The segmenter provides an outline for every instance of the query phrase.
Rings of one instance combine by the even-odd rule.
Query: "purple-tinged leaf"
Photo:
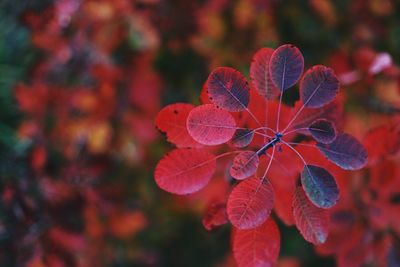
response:
[[[226,67],[219,67],[212,72],[209,76],[207,82],[208,94],[211,101],[216,105],[222,108],[232,112],[241,111],[246,109],[248,105],[250,96],[248,83],[245,77],[238,71],[232,68]]]
[[[238,180],[242,180],[249,177],[255,173],[258,167],[259,163],[259,158],[256,152],[252,151],[243,151],[234,158],[233,163],[230,169],[230,175],[234,178]]]
[[[232,191],[228,199],[227,208],[228,218],[234,226],[240,229],[251,229],[260,226],[269,216],[274,204],[274,192],[271,184],[265,177],[261,178],[251,177],[239,183]]]
[[[236,123],[232,115],[228,112],[217,108],[211,104],[205,104],[207,105],[202,105],[195,108],[189,113],[187,120],[187,128],[190,135],[194,140],[202,144],[209,145],[217,145],[222,144],[230,140],[236,130]]]
[[[193,193],[203,188],[207,184],[214,173],[216,168],[216,163],[215,156],[201,149],[175,149],[169,153],[162,159],[158,163],[155,170],[155,180],[159,187],[168,192],[181,195]]]
[[[334,141],[336,137],[336,130],[332,122],[324,119],[319,119],[315,121],[309,126],[309,131],[313,137],[316,141],[321,143],[328,144]]]
[[[253,229],[246,230],[234,229],[233,232],[233,251],[234,257],[237,263],[238,267],[274,267],[278,259],[280,248],[280,234],[277,226],[273,219],[268,219],[265,223],[258,227]]]
[[[332,162],[343,169],[348,170],[357,170],[362,168],[366,165],[368,157],[367,151],[361,143],[357,139],[352,136],[348,134],[339,134],[333,142],[329,144],[317,143],[317,146],[322,153]]]
[[[297,187],[294,194],[293,203],[293,213],[296,225],[296,226],[304,238],[306,240],[316,245],[322,244],[326,241],[328,234],[329,222],[329,218],[326,210],[317,207],[312,204],[303,191],[302,187]]]
[[[303,170],[301,176],[301,180],[303,188],[311,202],[318,207],[323,208],[329,208],[335,205],[339,198],[339,191],[338,187],[334,178],[328,171],[323,168],[317,166],[311,165],[306,165]]]
[[[256,89],[259,94],[267,99],[273,99],[277,97],[280,92],[278,88],[272,82],[269,70],[269,66],[271,55],[273,54],[274,50],[270,48],[261,48],[254,56],[250,68],[250,75],[253,85]]]
[[[293,45],[287,44],[279,47],[275,50],[271,56],[270,60],[269,69],[272,81],[281,91],[284,91],[296,84],[300,78],[303,72],[304,68],[304,59],[299,49]]]
[[[304,76],[300,83],[300,97],[305,107],[313,108],[317,108],[321,107],[330,102],[335,98],[338,92],[339,88],[339,82],[332,69],[321,65],[316,65],[318,66],[314,66],[307,71]]]
[[[236,147],[241,148],[248,146],[251,142],[254,136],[254,131],[249,129],[239,129],[237,130],[236,130],[230,142],[232,146]]]

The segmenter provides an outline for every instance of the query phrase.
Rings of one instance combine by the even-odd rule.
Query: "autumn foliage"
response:
[[[183,266],[208,267],[274,266],[281,267],[319,266],[334,267],[400,267],[400,49],[399,3],[393,0],[361,0],[343,1],[321,0],[284,1],[272,0],[37,0],[22,1],[0,0],[0,266],[55,267]]]
[[[238,180],[226,200],[226,214],[233,227],[233,252],[239,266],[275,265],[278,257],[280,242],[279,232],[270,215],[273,208],[286,224],[294,223],[306,240],[316,245],[325,243],[328,236],[328,210],[338,202],[340,189],[333,176],[327,169],[326,159],[344,170],[359,170],[367,164],[367,151],[357,139],[336,129],[334,117],[340,108],[340,103],[334,101],[340,87],[339,82],[333,70],[321,65],[313,66],[303,74],[304,59],[299,49],[292,45],[283,45],[275,49],[263,48],[255,54],[250,68],[251,86],[241,73],[231,68],[221,67],[214,70],[209,76],[203,89],[208,97],[202,97],[203,104],[196,107],[186,104],[173,104],[164,108],[159,114],[156,120],[157,127],[167,134],[167,139],[178,147],[161,159],[155,170],[155,179],[159,187],[169,192],[177,194],[188,194],[193,193],[205,187],[215,172],[218,158],[234,155],[232,162],[226,167],[229,171],[227,179]],[[285,91],[294,86],[299,80],[300,102],[293,107],[282,104],[282,97]],[[296,148],[302,146],[313,148],[313,158],[320,158],[317,166],[306,160],[309,156]],[[210,210],[218,221],[215,225],[220,225],[221,210]],[[292,162],[280,161],[280,154],[288,154]],[[280,202],[293,207],[274,206],[275,202]],[[274,165],[281,170],[275,173],[271,170]],[[214,152],[228,151],[215,156]],[[205,227],[210,228],[209,217]],[[300,160],[300,164],[293,163]],[[251,254],[254,250],[259,252]]]

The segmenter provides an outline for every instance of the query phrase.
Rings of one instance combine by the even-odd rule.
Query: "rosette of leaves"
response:
[[[160,188],[171,193],[182,195],[194,193],[206,186],[216,170],[218,158],[232,156],[232,164],[228,166],[230,176],[237,181],[228,197],[226,205],[226,214],[233,227],[233,252],[239,266],[254,266],[274,264],[279,256],[280,238],[278,229],[270,214],[279,196],[269,178],[269,172],[274,164],[280,165],[286,171],[292,167],[290,162],[280,162],[281,154],[291,153],[301,160],[303,167],[299,179],[294,180],[293,189],[288,191],[292,204],[290,208],[295,224],[304,238],[315,245],[324,243],[328,234],[328,221],[327,210],[336,204],[339,198],[339,188],[332,174],[322,166],[308,164],[297,148],[302,145],[314,148],[316,157],[323,157],[344,170],[358,170],[367,163],[367,153],[364,147],[351,135],[339,132],[336,126],[338,119],[338,104],[335,100],[340,87],[339,82],[332,69],[321,65],[313,66],[304,73],[304,59],[299,49],[287,43],[275,49],[263,48],[254,55],[250,69],[251,85],[242,74],[234,69],[226,67],[217,68],[210,74],[204,86],[201,98],[203,104],[198,106],[182,103],[172,104],[161,110],[156,119],[156,125],[161,131],[166,133],[167,139],[177,147],[160,160],[155,169],[155,181]],[[282,97],[285,91],[299,83],[300,104],[290,108],[282,103]],[[298,140],[315,139],[314,143],[292,142]],[[216,151],[223,152],[215,156]],[[220,211],[216,216],[221,216]]]

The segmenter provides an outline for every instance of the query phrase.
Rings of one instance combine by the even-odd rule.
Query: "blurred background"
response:
[[[155,116],[163,106],[176,102],[199,103],[200,91],[210,71],[217,66],[232,66],[248,76],[252,55],[259,49],[266,46],[274,48],[284,43],[294,43],[303,53],[307,67],[316,64],[324,64],[334,68],[342,83],[341,97],[344,101],[344,128],[364,142],[373,156],[366,170],[349,175],[349,192],[358,197],[353,202],[344,197],[335,218],[340,221],[329,247],[317,249],[302,239],[296,229],[280,223],[282,242],[279,266],[400,266],[400,176],[398,150],[400,99],[400,30],[400,0],[60,0],[0,0],[0,266],[60,267],[65,266],[235,266],[230,247],[230,225],[225,225],[210,232],[202,226],[203,214],[210,200],[226,189],[216,181],[206,189],[188,197],[176,197],[156,187],[153,176],[154,166],[164,153],[172,148],[154,125]],[[290,90],[284,101],[291,103],[298,98],[297,90]],[[338,249],[345,243],[350,244],[345,251]],[[385,141],[376,152],[376,144]]]

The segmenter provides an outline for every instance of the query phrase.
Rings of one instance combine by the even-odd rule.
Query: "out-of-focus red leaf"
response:
[[[397,125],[385,125],[383,126],[377,127],[369,131],[365,137],[363,143],[366,148],[368,152],[369,160],[369,164],[374,164],[383,157],[388,155],[392,155],[396,153],[400,150],[400,127]]]
[[[228,221],[228,219],[226,211],[226,203],[216,202],[211,202],[208,206],[202,220],[203,226],[209,231],[219,226],[226,224]]]
[[[117,237],[121,239],[129,239],[139,231],[143,229],[147,224],[147,220],[143,213],[138,211],[125,212],[127,213],[115,214],[111,215],[109,223],[109,229],[112,234]]]

